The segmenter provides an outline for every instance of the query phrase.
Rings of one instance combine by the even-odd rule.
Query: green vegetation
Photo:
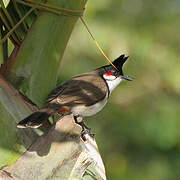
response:
[[[179,28],[180,30],[180,1],[156,0],[143,1],[139,0],[132,1],[128,0],[99,0],[97,1],[88,1],[84,17],[90,29],[108,56],[113,60],[121,54],[125,54],[130,56],[128,61],[124,68],[124,72],[130,76],[134,77],[134,81],[130,82],[123,82],[111,95],[109,102],[103,110],[95,116],[86,119],[88,124],[96,135],[96,139],[101,153],[106,166],[107,178],[111,180],[176,180],[180,178],[180,113],[180,70],[179,72],[180,63],[179,59],[180,55],[179,47],[180,41]],[[43,65],[41,69],[30,69],[31,74],[27,80],[22,83],[18,88],[38,104],[42,105],[46,95],[55,86],[56,78],[58,84],[74,75],[89,71],[97,67],[107,63],[104,58],[99,52],[80,21],[76,24],[59,69],[59,59],[62,55],[65,47],[60,47],[57,41],[52,42],[46,46],[41,57],[46,58],[45,64],[43,60],[37,61]],[[28,48],[32,44],[27,44],[24,51],[24,55],[27,54],[27,59],[23,59],[25,64],[19,64],[21,57],[17,55],[17,62],[14,67],[15,71],[17,66],[25,65],[28,61],[36,64],[36,59],[31,59]],[[2,144],[1,151],[6,150],[7,156],[17,156],[19,147],[15,146],[11,150],[7,152],[8,146],[3,139]],[[47,71],[49,85],[43,80],[44,74],[40,70],[48,68],[50,62],[55,70]],[[58,45],[58,49],[54,48],[54,56],[50,57],[43,54],[53,49],[51,44]],[[39,78],[46,88],[42,88],[43,93],[40,93],[38,84]],[[6,109],[1,108],[0,114],[9,117],[10,122],[12,117],[6,113]],[[49,26],[44,32],[50,31],[52,36],[56,39]],[[44,46],[43,43],[47,45],[44,41],[39,41],[37,46]],[[1,138],[7,132],[4,128],[3,135],[0,133]],[[14,137],[15,129],[9,135]],[[57,71],[59,71],[58,79],[56,76]],[[45,16],[43,23],[47,23]],[[61,28],[56,21],[57,28]],[[34,87],[27,90],[28,86]],[[58,54],[60,48],[62,53]],[[61,32],[69,34],[71,32]],[[7,122],[2,122],[7,126]],[[35,77],[39,77],[38,81]]]
[[[91,30],[107,54],[112,60],[123,53],[130,56],[128,61],[124,68],[124,72],[134,78],[134,82],[124,82],[113,92],[108,104],[100,113],[93,117],[87,118],[87,123],[95,133],[97,141],[105,162],[108,179],[115,180],[119,179],[124,180],[165,180],[180,179],[180,174],[179,170],[180,166],[180,109],[180,70],[179,72],[180,63],[179,59],[180,55],[179,47],[180,41],[179,31],[180,27],[180,1],[174,1],[152,0],[148,1],[136,0],[137,1],[118,0],[114,1],[102,0],[95,3],[91,1],[87,2],[87,7],[85,15],[85,19]],[[106,63],[106,62],[93,43],[82,24],[79,22],[72,35],[64,56],[59,77],[59,83],[74,75],[91,70]]]

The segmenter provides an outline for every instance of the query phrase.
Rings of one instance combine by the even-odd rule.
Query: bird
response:
[[[77,75],[64,82],[59,85],[53,90],[51,92],[48,96],[44,107],[37,111],[31,114],[27,117],[19,122],[17,125],[18,128],[37,128],[41,126],[44,122],[48,120],[49,117],[57,113],[63,116],[70,114],[73,114],[75,122],[81,126],[83,131],[81,131],[82,137],[86,133],[92,134],[82,119],[83,117],[90,116],[94,115],[103,109],[107,102],[113,90],[124,80],[132,81],[132,78],[124,74],[122,68],[124,64],[127,60],[129,56],[122,54],[116,59],[112,62],[113,66],[111,64],[100,67],[92,71]]]

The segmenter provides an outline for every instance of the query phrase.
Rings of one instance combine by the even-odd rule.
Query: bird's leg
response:
[[[89,134],[90,136],[94,138],[94,134],[92,133],[90,128],[88,128],[88,126],[83,122],[81,117],[79,116],[74,116],[75,123],[76,123],[82,127],[81,136],[84,141],[86,141],[85,134]]]

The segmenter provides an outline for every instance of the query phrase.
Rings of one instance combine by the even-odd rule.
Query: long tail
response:
[[[37,128],[43,124],[52,114],[53,113],[51,113],[46,110],[42,109],[42,110],[35,112],[30,115],[24,119],[20,121],[17,125],[18,128]]]

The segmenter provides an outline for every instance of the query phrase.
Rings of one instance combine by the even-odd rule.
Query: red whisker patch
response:
[[[113,74],[113,72],[109,70],[108,69],[105,73],[106,76],[112,76]]]

